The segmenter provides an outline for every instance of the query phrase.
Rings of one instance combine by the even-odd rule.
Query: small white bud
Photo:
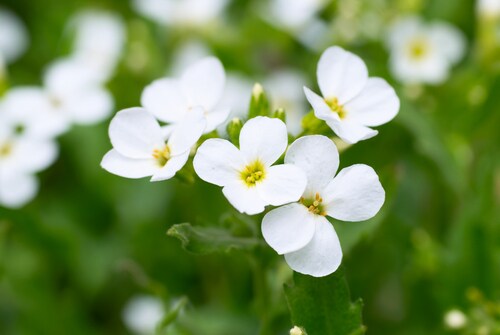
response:
[[[306,335],[304,331],[300,328],[296,326],[294,326],[290,331],[290,335]]]
[[[457,309],[454,309],[447,312],[444,319],[446,326],[447,326],[452,329],[460,329],[464,327],[467,322],[467,318],[463,312]]]
[[[264,90],[261,84],[257,83],[255,83],[252,90],[252,95],[256,98],[263,94]]]

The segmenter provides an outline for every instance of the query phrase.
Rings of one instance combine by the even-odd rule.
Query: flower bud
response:
[[[252,95],[249,109],[248,118],[252,118],[258,116],[270,116],[270,108],[269,101],[266,95],[262,86],[257,82],[252,89]]]
[[[277,110],[273,112],[272,116],[273,118],[277,118],[286,123],[286,113],[284,109],[282,108],[278,108]]]
[[[297,326],[294,326],[290,331],[290,335],[307,335],[307,333],[301,328]]]
[[[226,129],[229,137],[229,140],[234,144],[238,146],[239,144],[239,137],[243,124],[240,118],[234,117],[228,124]]]

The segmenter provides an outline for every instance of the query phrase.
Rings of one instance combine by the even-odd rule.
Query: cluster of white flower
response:
[[[151,182],[172,178],[193,156],[194,170],[202,180],[222,187],[223,194],[238,211],[251,215],[264,212],[267,206],[281,206],[270,211],[263,217],[262,234],[269,245],[285,258],[290,267],[296,271],[314,276],[325,276],[335,271],[341,262],[342,254],[339,241],[332,224],[327,220],[326,216],[345,221],[359,221],[371,218],[380,210],[385,198],[385,193],[373,169],[365,165],[356,165],[343,169],[335,177],[339,164],[339,153],[333,141],[324,135],[299,136],[289,147],[287,127],[281,119],[264,116],[251,117],[240,129],[238,141],[219,138],[211,138],[201,142],[202,135],[213,132],[229,116],[229,108],[222,104],[225,82],[225,72],[219,60],[212,56],[198,61],[185,70],[178,78],[170,77],[155,81],[144,89],[141,99],[143,108],[131,108],[118,112],[110,124],[109,133],[113,149],[104,156],[101,166],[109,172],[128,178],[152,177]],[[338,47],[331,47],[324,52],[318,64],[318,82],[324,98],[303,87],[317,118],[324,120],[340,138],[352,144],[374,136],[378,133],[369,127],[381,125],[391,120],[399,111],[399,100],[394,90],[382,78],[369,78],[365,64],[359,57]],[[254,98],[264,93],[258,89],[254,94]],[[284,164],[278,163],[284,153]]]
[[[462,58],[465,51],[465,38],[459,30],[450,24],[443,22],[425,23],[418,17],[407,17],[396,22],[390,29],[388,36],[387,45],[390,51],[390,68],[395,78],[402,82],[410,84],[418,84],[422,83],[437,84],[444,82],[448,78],[451,67],[458,62]]]
[[[120,19],[113,14],[93,11],[79,13],[70,23],[75,35],[75,39],[72,54],[65,58],[57,60],[50,65],[43,76],[43,87],[27,86],[11,87],[0,100],[0,204],[9,207],[20,207],[32,199],[37,192],[37,181],[34,174],[48,167],[56,159],[58,150],[55,138],[68,130],[72,124],[90,124],[101,121],[109,115],[113,109],[113,98],[104,86],[111,76],[120,56],[125,36],[125,28]],[[19,22],[9,13],[10,21],[0,20],[2,27],[0,53],[9,60],[18,55],[25,45],[21,42],[24,30],[18,30]],[[3,25],[9,27],[4,35]]]

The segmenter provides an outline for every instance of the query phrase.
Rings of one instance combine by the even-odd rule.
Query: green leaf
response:
[[[233,250],[249,250],[254,248],[260,244],[259,240],[255,238],[239,237],[233,235],[228,231],[222,228],[202,227],[194,227],[187,223],[175,224],[168,230],[167,234],[177,238],[181,241],[183,249],[196,254],[206,254],[219,252],[229,252]]]
[[[187,297],[183,297],[173,303],[171,307],[166,313],[163,318],[159,323],[156,328],[156,334],[167,334],[167,329],[172,323],[176,321],[179,314],[182,311],[189,301]]]
[[[342,268],[327,277],[318,278],[294,273],[294,286],[285,286],[285,292],[291,314],[293,324],[304,329],[308,335],[353,335],[364,334],[365,328],[362,324],[362,300],[351,303],[350,295],[346,280]]]

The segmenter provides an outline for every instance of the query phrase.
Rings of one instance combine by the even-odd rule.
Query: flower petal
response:
[[[264,180],[256,186],[261,197],[268,204],[275,206],[279,206],[288,203],[299,200],[305,189],[307,181],[306,175],[304,173],[300,168],[290,164],[270,166],[266,172]]]
[[[349,120],[353,120],[365,126],[378,126],[387,123],[395,117],[399,110],[400,102],[393,88],[392,88],[383,78],[369,78],[367,84],[360,94],[350,101],[344,106],[348,116]]]
[[[330,120],[326,122],[335,133],[344,141],[351,144],[354,144],[362,140],[365,140],[373,137],[377,135],[378,131],[372,129],[362,125],[354,121],[346,120]]]
[[[318,63],[317,74],[318,83],[324,98],[337,98],[340,104],[344,104],[358,94],[364,87],[368,78],[368,71],[364,62],[359,57],[352,53],[346,51],[339,47],[329,47],[322,55]]]
[[[59,151],[57,143],[52,140],[40,140],[24,137],[26,138],[21,138],[16,141],[13,147],[13,151],[9,157],[10,164],[3,167],[6,170],[18,173],[20,172],[25,173],[34,173],[45,169],[49,166],[56,160]]]
[[[464,36],[462,32],[453,26],[447,23],[440,22],[438,23],[434,23],[429,26],[429,36],[433,41],[436,48],[453,64],[457,63],[463,56],[466,49],[466,41]]]
[[[313,108],[315,116],[319,119],[324,120],[329,120],[333,119],[339,121],[340,119],[337,113],[333,112],[330,108],[326,103],[324,99],[306,87],[304,87],[304,91],[307,99]]]
[[[310,242],[314,234],[316,225],[314,215],[308,211],[306,207],[301,204],[293,203],[275,209],[266,214],[263,219],[261,227],[263,236],[267,243],[279,254],[289,253],[300,249]]]
[[[223,189],[223,193],[233,207],[235,207],[239,212],[249,214],[247,215],[252,215],[260,213],[264,211],[266,204],[264,200],[260,196],[258,192],[256,187],[249,187],[243,183],[243,181],[236,180],[226,185]]]
[[[227,119],[231,111],[229,108],[218,108],[206,114],[207,125],[205,130],[204,133],[208,133],[214,130],[220,125],[224,123]]]
[[[333,178],[339,166],[339,155],[338,150],[334,143],[328,137],[320,135],[312,135],[299,138],[292,143],[287,151],[285,158],[285,163],[289,164],[293,164],[300,168],[307,175],[307,182],[306,193],[311,193],[320,192]]]
[[[102,88],[96,87],[91,88],[87,88],[68,93],[64,98],[64,107],[70,115],[73,122],[85,125],[96,123],[101,121],[110,115],[114,107],[113,99],[110,93]]]
[[[139,159],[129,158],[122,155],[116,150],[112,149],[104,156],[101,162],[101,167],[111,173],[126,178],[137,179],[151,176],[159,170],[160,168],[152,157],[145,159]]]
[[[0,205],[12,208],[20,208],[34,198],[38,190],[38,181],[33,175],[27,174],[16,174],[10,175],[2,174],[0,177]]]
[[[141,96],[141,105],[145,108],[157,118],[164,122],[173,123],[178,122],[183,119],[189,108],[188,102],[179,80],[167,78],[165,78],[153,82],[144,89]]]
[[[325,217],[316,215],[314,216],[315,222],[315,232],[313,237],[310,242],[303,248],[293,252],[285,254],[285,259],[289,266],[295,271],[300,273],[317,277],[321,277],[326,276],[336,271],[340,265],[342,260],[342,251],[338,237],[331,223]]]
[[[189,150],[179,155],[173,156],[168,160],[164,167],[154,174],[151,179],[152,182],[166,180],[174,177],[177,172],[185,165],[189,157]]]
[[[195,171],[200,178],[205,181],[220,186],[225,186],[233,181],[238,180],[240,171],[245,165],[244,159],[239,150],[232,144],[229,141],[221,139],[208,139],[199,147],[193,161],[193,164]]]
[[[158,123],[152,115],[147,112],[144,108],[130,108],[118,112],[111,122],[109,128],[109,137],[114,148],[122,155],[132,158],[150,158],[154,149],[163,146],[164,143],[162,131]]]
[[[203,114],[203,108],[197,107],[187,112],[186,119],[184,119],[177,124],[172,132],[168,141],[168,144],[171,150],[171,154],[174,155],[180,154],[190,150],[193,146],[200,138],[206,126],[206,120]]]
[[[356,164],[342,170],[330,183],[325,189],[323,193],[323,197],[327,215],[339,220],[346,221],[362,221],[372,218],[379,211],[385,200],[385,192],[381,185],[378,177],[376,173],[371,167],[361,164]]]
[[[181,84],[184,91],[187,95],[191,106],[202,106],[207,112],[214,108],[221,98],[223,93],[225,82],[225,73],[222,63],[216,57],[207,57],[191,65],[184,73],[181,78]]]
[[[240,135],[240,149],[242,153],[248,161],[252,161],[259,159],[268,166],[274,163],[283,153],[286,149],[288,142],[288,138],[286,126],[281,120],[275,118],[263,117],[256,117],[247,121],[242,128]]]

